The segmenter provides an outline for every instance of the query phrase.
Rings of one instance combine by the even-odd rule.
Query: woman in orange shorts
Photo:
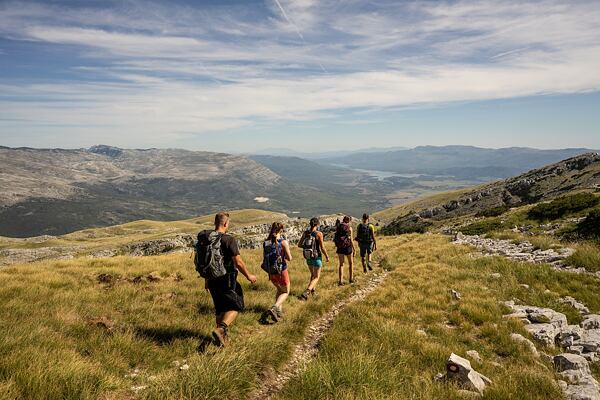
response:
[[[278,222],[273,222],[269,235],[265,241],[270,242],[275,246],[281,267],[281,273],[277,274],[269,274],[269,279],[273,284],[277,290],[275,298],[276,300],[273,306],[262,315],[261,320],[266,323],[269,316],[274,322],[278,322],[283,316],[282,305],[288,297],[290,292],[290,282],[287,262],[291,261],[292,257],[288,241],[281,235],[284,227],[282,223]]]

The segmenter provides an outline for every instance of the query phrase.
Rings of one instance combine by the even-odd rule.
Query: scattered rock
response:
[[[576,309],[580,314],[584,316],[590,314],[590,312],[588,308],[583,304],[577,301],[577,300],[570,296],[567,296],[560,299],[560,303],[567,304]]]
[[[532,341],[517,333],[513,333],[512,335],[511,333],[511,338],[514,342],[522,344],[524,344],[527,349],[533,354],[537,357],[539,357],[539,353],[538,353],[537,349]]]
[[[483,362],[479,354],[476,350],[470,350],[466,352],[466,354],[470,359],[479,363]]]
[[[469,361],[453,353],[452,352],[446,363],[446,375],[442,376],[441,380],[446,380],[455,382],[466,389],[480,393],[483,393],[487,385],[492,384],[491,380],[473,369]]]
[[[180,366],[179,369],[183,371],[188,370],[190,368],[188,364],[184,364]]]
[[[461,294],[461,293],[453,289],[450,289],[450,293],[452,298],[455,300],[460,300],[462,295]]]
[[[528,284],[520,284],[519,286],[527,290],[531,288],[530,287]]]
[[[542,250],[536,249],[530,242],[526,241],[516,244],[509,240],[486,238],[476,235],[466,235],[459,233],[455,235],[453,242],[454,244],[474,246],[489,256],[502,256],[516,261],[551,264],[556,269],[563,271],[578,273],[588,273],[584,268],[577,268],[565,264],[565,260],[574,253],[574,249],[568,248]],[[501,275],[494,273],[489,276],[499,278]]]
[[[425,330],[421,329],[417,329],[416,332],[418,335],[423,336],[428,336]]]
[[[154,272],[147,275],[146,278],[149,282],[157,282],[162,280],[162,277],[156,273],[155,274]]]
[[[574,354],[564,353],[558,355],[553,358],[553,362],[558,374],[562,381],[561,387],[566,397],[570,400],[600,400],[600,385],[592,375],[590,371],[589,365],[587,360],[581,356]]]
[[[502,277],[502,274],[498,273],[491,273],[490,276],[491,277],[495,279],[498,279]]]

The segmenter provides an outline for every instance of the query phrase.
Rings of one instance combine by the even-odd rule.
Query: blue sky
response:
[[[0,0],[0,145],[46,147],[85,147],[100,143],[126,147],[174,147],[239,152],[279,147],[308,151],[394,146],[469,144],[487,147],[527,146],[543,148],[574,147],[600,148],[600,1],[399,1],[315,0],[107,1],[51,1],[37,2]]]

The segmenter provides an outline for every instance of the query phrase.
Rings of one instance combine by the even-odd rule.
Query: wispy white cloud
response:
[[[0,35],[17,41],[74,46],[79,56],[77,64],[64,67],[95,78],[41,82],[0,80],[0,127],[20,127],[56,124],[82,132],[81,126],[89,126],[89,136],[97,135],[108,125],[129,135],[115,134],[116,142],[142,139],[165,144],[182,132],[204,132],[238,128],[264,121],[292,121],[328,118],[355,110],[421,106],[459,101],[472,101],[554,93],[575,93],[600,89],[600,3],[578,1],[567,4],[551,0],[528,2],[504,1],[408,2],[383,1],[376,5],[359,1],[267,0],[262,10],[250,7],[203,10],[191,7],[130,2],[112,9],[67,8],[33,3],[6,3],[0,7]]]

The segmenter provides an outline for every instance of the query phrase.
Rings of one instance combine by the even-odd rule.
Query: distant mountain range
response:
[[[379,152],[375,155],[370,152],[362,152],[344,156],[321,158],[318,162],[341,165],[346,165],[352,168],[395,172],[405,174],[419,174],[453,176],[461,179],[504,178],[515,175],[539,167],[594,150],[579,148],[551,150],[544,150],[516,147],[496,149],[492,149],[469,146],[420,146],[413,149],[395,150]]]
[[[175,149],[124,149],[101,145],[85,149],[44,149],[0,147],[0,236],[26,237],[47,234],[58,235],[85,228],[107,226],[140,219],[173,220],[189,218],[223,209],[260,208],[302,216],[340,212],[357,215],[382,209],[394,203],[400,203],[425,194],[469,186],[487,179],[513,175],[585,152],[585,149],[545,150],[514,148],[494,150],[463,146],[427,147],[383,152],[376,148],[347,156],[309,160],[297,157],[270,155],[245,156]],[[351,168],[423,174],[418,177],[396,176],[380,176],[330,164],[348,164]],[[458,176],[462,179],[434,177],[430,175]]]
[[[368,205],[380,207],[387,203],[383,197],[375,204],[370,197],[362,198],[348,190],[341,192],[334,182],[327,191],[304,182],[303,178],[295,181],[283,177],[261,164],[246,157],[226,154],[172,149],[130,150],[101,145],[85,149],[41,149],[0,147],[0,236],[24,237],[46,234],[62,234],[89,227],[107,226],[140,219],[173,220],[189,218],[223,209],[255,208],[275,210],[307,216],[313,213],[358,212]],[[316,174],[320,170],[328,170],[317,165]]]
[[[383,148],[376,147],[354,150],[325,151],[305,152],[299,152],[292,149],[284,148],[270,148],[257,151],[250,153],[250,156],[259,156],[264,155],[268,156],[289,157],[296,157],[311,160],[318,160],[339,157],[344,157],[362,153],[377,153],[398,150],[407,150],[407,147],[397,146],[393,147],[381,147]]]

